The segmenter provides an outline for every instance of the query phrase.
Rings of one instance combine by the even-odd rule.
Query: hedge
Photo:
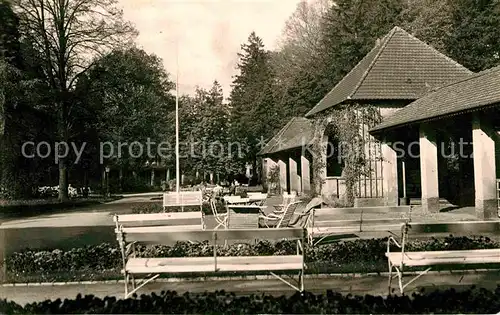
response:
[[[252,295],[248,296],[237,296],[233,293],[227,293],[223,291],[217,291],[213,293],[196,294],[188,293],[180,295],[173,291],[162,291],[159,295],[154,293],[124,300],[113,297],[98,298],[92,295],[81,296],[80,294],[73,300],[63,300],[47,301],[27,304],[23,307],[15,303],[0,299],[0,312],[8,314],[66,314],[70,313],[89,314],[151,314],[155,313],[168,314],[327,314],[427,314],[431,313],[464,314],[468,313],[481,314],[494,314],[500,312],[500,285],[493,291],[473,287],[467,290],[459,291],[452,289],[441,291],[437,290],[429,293],[422,292],[408,296],[389,296],[385,297],[368,295],[360,296],[344,295],[328,290],[326,294],[298,293],[291,296]]]
[[[98,246],[90,246],[68,250],[36,251],[30,250],[14,253],[6,258],[7,282],[17,282],[76,281],[97,280],[121,278],[120,271],[122,267],[121,255],[117,245],[104,243]],[[312,247],[305,245],[308,268],[307,273],[317,273],[382,272],[387,271],[387,261],[385,255],[387,238],[380,239],[364,239],[333,243]],[[450,236],[443,239],[414,240],[406,245],[408,250],[419,251],[453,250],[466,249],[500,248],[500,243],[485,237],[454,237]],[[212,246],[207,242],[193,244],[186,242],[179,242],[173,246],[137,246],[137,257],[208,257],[213,255]],[[294,241],[284,241],[273,243],[266,241],[251,244],[234,244],[227,247],[218,246],[217,251],[219,256],[230,256],[279,255],[294,254],[296,249]]]

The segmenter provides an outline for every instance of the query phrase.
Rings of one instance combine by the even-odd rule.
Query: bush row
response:
[[[92,295],[87,295],[83,297],[79,294],[74,300],[62,299],[27,304],[23,307],[12,302],[0,299],[0,312],[8,314],[67,314],[71,313],[90,314],[137,314],[141,313],[182,314],[335,314],[425,314],[433,313],[464,314],[468,313],[489,314],[494,314],[500,311],[500,285],[495,291],[473,288],[467,290],[459,291],[452,289],[427,293],[423,292],[409,296],[391,296],[385,297],[368,295],[362,296],[344,295],[328,290],[325,294],[297,293],[292,296],[284,296],[276,297],[264,294],[260,295],[240,296],[222,291],[216,291],[215,293],[193,294],[188,293],[180,295],[173,291],[163,291],[158,295],[154,293],[124,300],[113,297],[98,298]]]
[[[90,246],[68,250],[36,251],[29,250],[15,253],[5,258],[7,273],[11,281],[29,275],[35,275],[45,281],[50,280],[50,276],[55,273],[79,274],[89,278],[80,280],[93,280],[101,274],[121,270],[121,255],[117,245],[104,243],[98,246]],[[367,272],[386,271],[386,260],[385,255],[387,238],[381,239],[367,239],[332,243],[313,247],[305,245],[306,258],[311,274],[317,266],[327,266],[328,270],[320,270],[324,272],[349,272],[349,267],[354,272]],[[427,251],[469,249],[500,248],[500,243],[485,237],[454,237],[450,236],[443,239],[415,240],[407,244],[407,249],[415,251],[423,250]],[[138,257],[196,257],[213,255],[213,248],[208,242],[198,243],[179,242],[173,246],[137,246],[136,253]],[[284,241],[273,243],[266,241],[250,244],[234,244],[226,247],[218,246],[217,251],[219,256],[230,256],[281,255],[294,254],[296,250],[295,243],[291,241]],[[373,270],[374,266],[379,269]]]

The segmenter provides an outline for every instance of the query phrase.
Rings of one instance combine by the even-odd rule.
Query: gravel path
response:
[[[20,286],[0,287],[0,298],[11,300],[22,305],[32,302],[61,298],[75,298],[78,293],[85,295],[93,294],[98,297],[115,296],[119,298],[123,298],[124,288],[123,283],[106,284],[100,283],[98,284],[79,284],[44,286]],[[174,290],[181,294],[188,291],[198,293],[208,291],[223,290],[240,294],[262,293],[263,292],[274,295],[293,294],[293,290],[278,280],[226,280],[222,281],[176,282],[155,282],[148,285],[138,293],[160,292],[164,290]],[[382,295],[387,295],[387,276],[364,276],[360,277],[335,277],[312,279],[305,279],[305,290],[317,293],[323,293],[328,289],[343,293]],[[430,274],[422,277],[409,287],[405,295],[423,288],[427,290],[442,289],[453,287],[459,289],[467,289],[472,285],[494,290],[500,281],[500,272],[470,274],[452,274],[448,273]],[[397,281],[393,281],[393,287],[397,288]]]

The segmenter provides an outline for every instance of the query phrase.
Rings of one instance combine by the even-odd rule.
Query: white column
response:
[[[422,210],[429,212],[439,212],[440,209],[439,204],[439,192],[438,169],[438,155],[435,131],[427,125],[421,123],[420,128],[420,161],[422,201]]]
[[[290,172],[289,170],[290,178],[290,189],[291,191],[295,191],[300,194],[300,184],[299,180],[297,167],[297,163],[294,159],[290,157],[289,160],[289,166]]]
[[[495,149],[494,130],[488,120],[476,114],[473,118],[472,125],[472,131],[474,170],[475,202],[476,216],[480,219],[492,219],[498,217],[498,211],[496,189],[496,180]]]
[[[304,193],[308,193],[311,191],[310,172],[310,162],[304,154],[302,155],[301,156],[301,180],[302,190]]]
[[[398,184],[397,161],[397,155],[395,150],[393,149],[392,144],[385,141],[381,143],[381,150],[383,162],[382,170],[383,184],[383,192],[386,206],[398,206]]]
[[[288,187],[287,186],[287,167],[286,162],[279,158],[278,163],[280,174],[280,181],[281,193],[286,192]]]

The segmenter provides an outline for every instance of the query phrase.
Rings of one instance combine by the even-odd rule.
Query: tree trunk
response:
[[[123,190],[123,167],[120,167],[119,172],[119,191],[122,192]]]
[[[59,192],[58,190],[59,196],[59,202],[63,202],[68,200],[68,186],[67,169],[65,165],[65,161],[66,159],[65,158],[59,161]]]
[[[68,186],[67,161],[67,157],[61,157],[58,162],[59,168],[59,201],[63,202],[68,200]],[[58,122],[58,130],[60,141],[68,144],[67,105],[66,107],[65,94],[64,92],[62,96],[63,96],[61,104],[60,103]]]

